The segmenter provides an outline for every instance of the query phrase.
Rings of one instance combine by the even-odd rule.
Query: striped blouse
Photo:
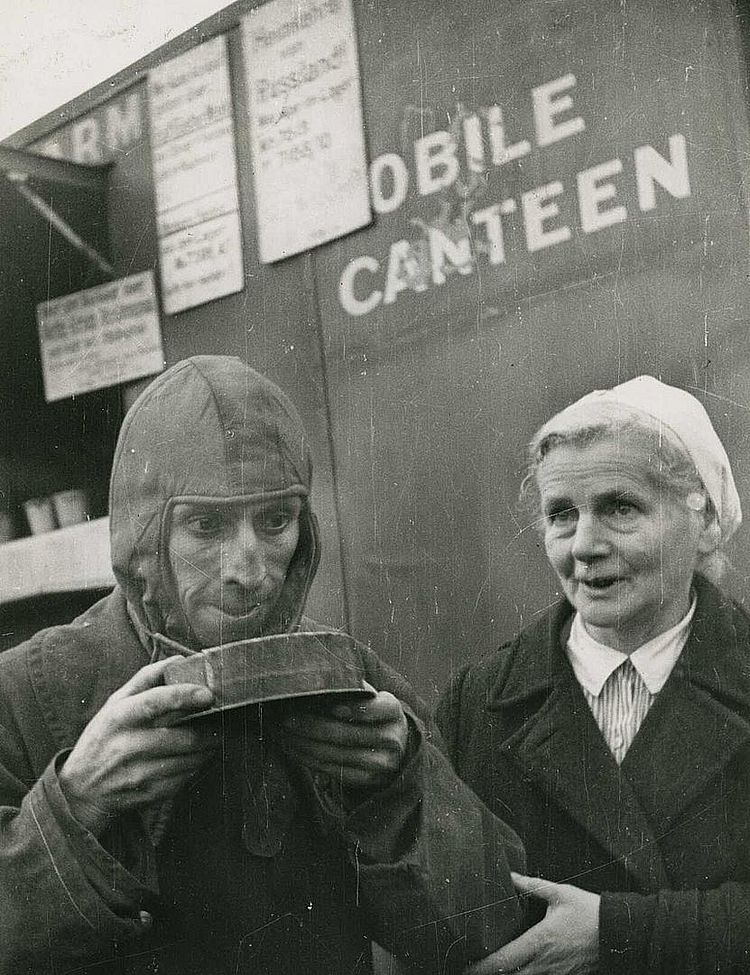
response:
[[[587,633],[579,614],[574,617],[566,649],[574,672],[599,727],[618,764],[623,760],[648,711],[665,683],[686,643],[695,607],[694,599],[690,611],[676,626],[652,639],[628,655],[597,642]]]

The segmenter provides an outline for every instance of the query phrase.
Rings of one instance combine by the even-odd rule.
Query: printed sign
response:
[[[83,164],[99,164],[112,162],[143,141],[145,130],[145,85],[139,84],[81,116],[71,123],[60,127],[55,132],[32,144],[33,151],[42,155],[71,160]]]
[[[163,304],[166,312],[171,314],[241,290],[244,284],[233,117],[226,40],[219,36],[154,69],[149,76],[148,86],[151,115],[151,135]]]
[[[353,16],[349,0],[275,0],[253,10],[243,21],[243,36],[250,105],[253,164],[261,262],[269,263],[314,247],[367,225],[371,220],[362,117],[358,60]]]
[[[517,88],[514,103],[518,116],[527,107],[521,139],[497,103],[469,109],[464,103],[443,114],[452,119],[451,129],[431,129],[427,117],[417,129],[418,135],[402,154],[390,150],[375,157],[370,170],[372,199],[382,227],[396,223],[403,207],[409,214],[408,235],[388,242],[388,253],[355,254],[342,269],[336,293],[346,314],[357,317],[382,313],[384,307],[444,285],[449,277],[503,274],[510,265],[516,274],[539,278],[544,252],[575,244],[584,249],[586,238],[691,196],[687,141],[683,132],[668,129],[654,142],[621,147],[619,155],[576,162],[591,140],[591,122],[582,108],[592,100],[585,88],[581,94],[576,75],[570,72],[531,88],[528,94]],[[524,160],[525,173],[543,172],[543,182],[509,194],[510,179],[503,180],[516,160]],[[560,171],[552,169],[549,159],[556,160]]]
[[[40,304],[37,313],[45,395],[48,402],[133,380],[159,372],[164,366],[158,309],[152,272],[145,272]]]

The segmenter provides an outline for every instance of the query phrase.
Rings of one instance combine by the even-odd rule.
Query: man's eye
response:
[[[189,522],[190,527],[193,532],[198,535],[211,535],[218,534],[222,529],[223,525],[223,521],[221,517],[218,513],[204,513],[206,514],[196,515],[191,518]]]
[[[258,517],[256,524],[256,529],[266,534],[278,534],[284,531],[293,519],[293,513],[286,509],[276,509],[264,512]]]

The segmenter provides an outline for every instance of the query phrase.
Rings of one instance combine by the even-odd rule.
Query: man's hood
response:
[[[198,356],[179,362],[152,382],[131,407],[123,423],[114,457],[109,499],[111,548],[114,573],[140,628],[148,634],[158,632],[190,646],[188,627],[177,598],[169,562],[169,530],[172,508],[179,502],[207,501],[216,504],[298,495],[302,500],[299,542],[287,574],[287,579],[270,632],[293,630],[300,618],[318,562],[317,526],[309,505],[312,465],[307,439],[297,410],[279,388],[235,357]]]

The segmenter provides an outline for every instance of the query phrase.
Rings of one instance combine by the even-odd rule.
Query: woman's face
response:
[[[657,484],[653,470],[659,459],[625,437],[580,447],[568,445],[554,446],[538,467],[537,478],[543,515],[546,553],[569,601],[580,614],[590,636],[602,643],[627,653],[679,622],[689,608],[691,582],[700,554],[711,550],[713,543],[704,511],[691,510],[683,499]]]

